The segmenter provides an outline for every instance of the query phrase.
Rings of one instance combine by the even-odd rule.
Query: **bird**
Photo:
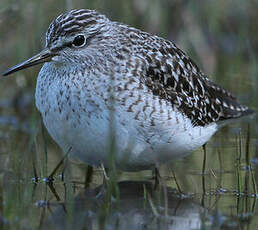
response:
[[[254,111],[241,103],[231,93],[208,78],[189,56],[179,48],[171,41],[119,22],[113,21],[97,11],[88,9],[75,9],[62,14],[52,21],[47,30],[45,48],[39,53],[25,61],[5,71],[2,75],[6,76],[20,70],[43,63],[37,79],[35,97],[36,106],[41,114],[44,124],[50,135],[65,153],[70,149],[69,157],[95,167],[102,165],[108,169],[112,163],[116,168],[126,171],[137,171],[151,168],[158,164],[170,162],[185,156],[204,145],[220,127],[228,122],[254,113]]]

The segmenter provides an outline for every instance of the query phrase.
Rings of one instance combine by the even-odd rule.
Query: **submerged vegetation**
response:
[[[176,161],[162,167],[161,172],[162,179],[155,190],[152,171],[145,171],[134,173],[120,172],[114,169],[107,173],[108,178],[103,184],[103,174],[101,169],[94,169],[69,161],[62,153],[58,146],[53,142],[44,128],[34,104],[34,92],[37,73],[40,66],[17,73],[16,77],[1,79],[0,86],[0,229],[58,229],[63,227],[81,229],[118,229],[168,229],[176,226],[189,227],[188,222],[195,229],[256,229],[258,224],[256,200],[257,195],[257,123],[255,119],[232,124],[222,128],[206,146],[184,159]],[[160,35],[174,41],[190,55],[204,71],[218,83],[233,92],[241,102],[257,110],[258,85],[257,74],[257,61],[258,15],[256,11],[258,3],[248,0],[222,1],[205,1],[200,5],[192,1],[142,0],[138,1],[116,0],[103,1],[99,0],[50,1],[28,0],[13,1],[0,0],[0,42],[2,49],[0,56],[0,72],[34,54],[44,46],[44,34],[50,21],[59,14],[70,8],[94,8],[106,14],[111,18]]]

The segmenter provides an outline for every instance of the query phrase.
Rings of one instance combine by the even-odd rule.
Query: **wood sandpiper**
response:
[[[51,23],[46,33],[46,46],[40,53],[22,63],[15,66],[3,73],[4,76],[25,68],[44,63],[37,80],[36,93],[36,105],[42,116],[44,124],[52,137],[65,152],[71,149],[70,156],[93,166],[103,165],[108,168],[111,142],[114,146],[115,165],[120,169],[132,171],[150,168],[156,164],[170,161],[183,156],[205,144],[217,130],[224,121],[238,118],[253,113],[251,109],[241,104],[227,91],[210,80],[185,53],[172,42],[162,38],[139,30],[124,24],[112,21],[105,16],[93,10],[81,9],[70,11],[59,16]],[[113,135],[115,141],[111,141]]]

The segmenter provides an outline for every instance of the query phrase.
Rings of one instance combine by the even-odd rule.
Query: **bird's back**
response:
[[[214,122],[218,122],[230,119],[238,118],[253,113],[253,110],[239,103],[237,99],[227,90],[211,81],[185,53],[172,42],[139,30],[121,25],[121,29],[128,40],[127,47],[133,51],[130,55],[133,55],[128,60],[131,72],[135,77],[139,77],[141,81],[148,87],[155,96],[172,103],[172,105],[188,117],[194,126],[204,126]]]

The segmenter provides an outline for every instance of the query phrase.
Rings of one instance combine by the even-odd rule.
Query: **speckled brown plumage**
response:
[[[240,104],[235,97],[222,87],[215,84],[205,75],[189,57],[172,42],[146,33],[132,28],[125,28],[124,34],[126,34],[129,42],[129,48],[139,47],[135,52],[139,58],[134,60],[128,60],[132,66],[130,70],[135,77],[140,77],[142,83],[146,85],[152,91],[153,95],[159,96],[161,99],[168,100],[191,120],[194,126],[204,126],[210,123],[232,118],[237,118],[253,112],[248,107]]]
[[[165,162],[176,158],[196,149],[207,142],[212,135],[217,131],[219,122],[236,118],[252,113],[249,108],[241,104],[229,92],[212,82],[183,51],[172,42],[121,23],[111,21],[103,15],[95,11],[81,9],[68,12],[57,17],[50,25],[46,34],[46,47],[41,53],[7,71],[5,75],[33,65],[45,62],[39,74],[36,90],[36,105],[41,113],[45,125],[53,138],[65,152],[72,147],[71,156],[93,165],[105,164],[108,168],[110,143],[110,137],[115,136],[115,162],[118,168],[129,170],[137,170],[150,167],[160,162]]]

